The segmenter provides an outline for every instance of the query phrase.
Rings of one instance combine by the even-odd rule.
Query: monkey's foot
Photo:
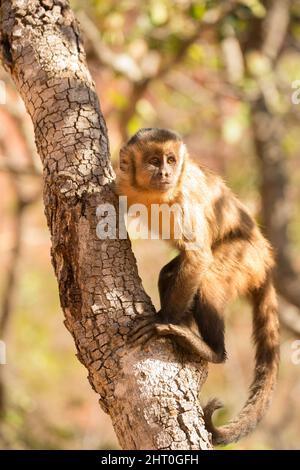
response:
[[[202,338],[191,331],[189,327],[184,325],[168,324],[156,324],[154,325],[156,333],[162,336],[174,336],[177,343],[181,346],[189,353],[195,354],[201,358],[207,361],[215,363],[219,363],[224,362],[225,358],[224,356],[216,353],[212,350],[208,344],[204,342]]]

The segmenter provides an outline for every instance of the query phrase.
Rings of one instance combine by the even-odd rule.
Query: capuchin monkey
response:
[[[159,288],[161,308],[157,315],[138,318],[129,340],[132,344],[142,344],[156,334],[162,336],[171,336],[188,352],[196,357],[215,363],[223,363],[226,358],[224,339],[224,314],[226,305],[237,296],[246,295],[253,303],[253,335],[256,348],[256,359],[254,377],[247,402],[235,420],[217,429],[212,422],[212,413],[222,405],[214,398],[204,408],[204,416],[207,430],[212,433],[213,444],[226,444],[239,439],[252,431],[263,416],[268,406],[277,377],[279,358],[279,330],[277,301],[272,279],[273,257],[271,247],[244,206],[219,177],[203,166],[194,163],[190,158],[181,137],[173,131],[155,128],[145,128],[138,131],[120,151],[120,169],[117,180],[117,193],[128,197],[128,206],[139,203],[148,207],[149,219],[151,223],[151,205],[156,204],[180,207],[181,211],[173,212],[170,221],[183,228],[181,235],[176,237],[174,227],[170,231],[170,243],[179,250],[179,255],[162,268],[159,277]],[[178,218],[185,217],[184,223]]]

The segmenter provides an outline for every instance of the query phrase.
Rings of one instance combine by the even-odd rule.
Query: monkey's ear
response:
[[[128,173],[130,169],[130,154],[127,146],[123,146],[120,150],[119,159],[119,166],[121,171]]]

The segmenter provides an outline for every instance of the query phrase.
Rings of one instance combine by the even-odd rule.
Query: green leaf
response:
[[[259,18],[263,18],[266,14],[266,10],[263,4],[258,0],[240,0],[240,3],[248,7],[255,16]]]
[[[139,117],[138,115],[134,115],[129,121],[127,125],[127,130],[129,135],[132,135],[138,131],[138,129],[142,127],[142,121]]]
[[[198,3],[191,5],[189,13],[190,13],[191,17],[197,20],[201,20],[206,12],[206,8],[204,3],[202,2],[200,3]]]
[[[125,109],[128,105],[128,100],[127,95],[126,97],[124,93],[119,93],[118,91],[114,90],[110,90],[108,96],[111,102],[114,106],[116,108],[119,110],[121,110]]]

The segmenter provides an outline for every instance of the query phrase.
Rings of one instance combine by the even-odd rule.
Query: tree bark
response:
[[[261,176],[261,182],[260,189],[262,205],[262,219],[264,231],[270,241],[275,249],[276,261],[276,269],[274,273],[277,291],[289,302],[300,309],[299,274],[294,267],[292,257],[290,251],[290,242],[288,232],[288,228],[292,212],[292,205],[289,196],[289,184],[286,166],[286,157],[282,148],[282,143],[283,128],[282,117],[274,115],[269,111],[262,95],[251,107],[254,140]]]
[[[151,301],[144,291],[137,272],[136,263],[128,240],[99,240],[96,235],[96,209],[102,202],[118,204],[112,186],[114,176],[109,159],[109,147],[105,123],[101,113],[93,82],[87,69],[78,26],[66,0],[2,0],[0,22],[0,56],[5,67],[10,72],[32,118],[37,148],[43,164],[45,211],[52,241],[52,259],[59,285],[60,298],[65,317],[65,324],[75,340],[79,359],[87,368],[89,381],[100,398],[100,405],[110,415],[121,446],[126,449],[211,449],[208,434],[204,427],[201,408],[198,401],[198,392],[207,375],[207,364],[188,361],[167,339],[156,339],[144,350],[126,345],[126,335],[136,315],[154,311]]]

